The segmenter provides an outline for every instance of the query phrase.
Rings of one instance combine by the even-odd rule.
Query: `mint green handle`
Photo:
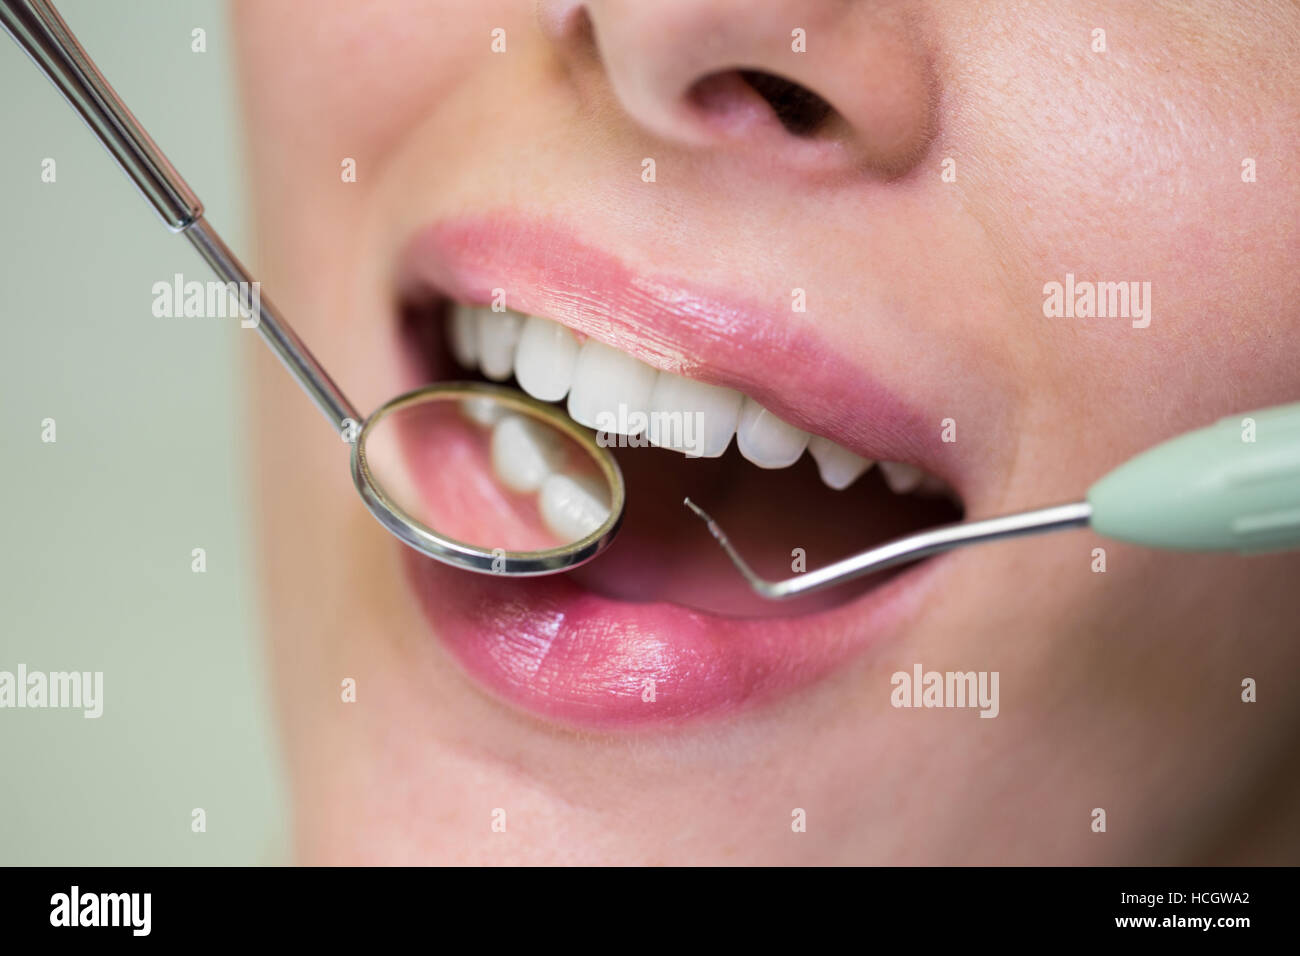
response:
[[[1095,483],[1086,496],[1092,508],[1091,526],[1103,536],[1153,547],[1186,550],[1224,550],[1258,552],[1300,548],[1300,402],[1225,418],[1213,425],[1173,438],[1131,459]]]

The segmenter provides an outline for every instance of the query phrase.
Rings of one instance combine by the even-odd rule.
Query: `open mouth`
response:
[[[939,416],[915,409],[796,319],[630,267],[549,220],[526,220],[512,215],[443,222],[419,232],[400,259],[396,373],[410,389],[434,381],[485,379],[508,384],[562,408],[579,424],[622,435],[614,452],[625,477],[627,501],[622,530],[608,550],[569,574],[515,580],[458,571],[408,551],[408,576],[433,632],[486,691],[521,709],[561,723],[603,727],[672,722],[745,704],[806,684],[904,624],[952,557],[942,556],[781,603],[756,596],[682,501],[688,495],[712,513],[761,576],[786,579],[907,533],[961,518],[960,491],[967,464],[939,440]],[[520,459],[538,460],[524,442]],[[505,461],[506,472],[528,462]]]
[[[822,436],[795,427],[740,391],[657,369],[620,350],[545,317],[451,301],[426,286],[407,290],[402,310],[402,333],[414,377],[421,381],[482,380],[513,385],[539,400],[556,403],[578,424],[600,431],[610,442],[626,481],[628,503],[620,537],[605,554],[571,573],[571,578],[591,593],[622,602],[666,602],[704,612],[737,617],[799,616],[841,605],[884,583],[888,572],[789,602],[768,602],[753,593],[680,504],[686,495],[706,504],[761,575],[778,579],[828,563],[899,536],[961,518],[962,504],[948,483],[910,463],[869,460]],[[506,434],[516,419],[483,420],[483,427],[501,431],[508,454],[491,460],[498,480],[511,487],[546,461],[545,449],[526,434]],[[605,515],[592,513],[588,525],[597,526]]]

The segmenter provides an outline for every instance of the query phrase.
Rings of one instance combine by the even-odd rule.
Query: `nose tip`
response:
[[[920,16],[905,5],[832,0],[627,0],[540,0],[538,10],[542,30],[571,65],[583,64],[601,76],[625,115],[641,128],[667,142],[698,148],[748,147],[756,159],[800,165],[832,163],[868,167],[892,176],[909,169],[921,157],[934,129],[935,81]]]

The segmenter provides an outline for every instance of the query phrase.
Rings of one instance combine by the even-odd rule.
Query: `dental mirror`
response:
[[[49,0],[0,0],[0,23],[80,115],[172,231],[184,234],[222,281],[234,285],[242,312],[257,318],[257,331],[352,449],[352,479],[368,510],[399,540],[431,558],[475,572],[531,577],[568,570],[592,559],[611,543],[622,521],[625,493],[622,475],[610,451],[560,411],[509,388],[479,383],[441,383],[391,399],[364,420],[267,298],[248,271],[203,218],[203,206],[99,72]]]
[[[449,564],[490,573],[538,576],[578,566],[608,546],[622,521],[624,488],[621,474],[612,456],[558,409],[509,388],[481,383],[442,383],[402,395],[379,408],[362,426],[353,447],[352,468],[354,483],[372,514],[391,532],[413,548]]]

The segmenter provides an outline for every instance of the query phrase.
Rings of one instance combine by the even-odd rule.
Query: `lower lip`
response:
[[[847,605],[805,617],[740,621],[693,611],[672,604],[622,602],[595,595],[562,576],[508,580],[454,570],[408,550],[407,572],[430,626],[472,678],[501,701],[546,720],[578,727],[612,730],[668,726],[766,702],[810,684],[859,653],[897,635],[933,585],[936,570],[948,563],[940,556],[898,574]]]

